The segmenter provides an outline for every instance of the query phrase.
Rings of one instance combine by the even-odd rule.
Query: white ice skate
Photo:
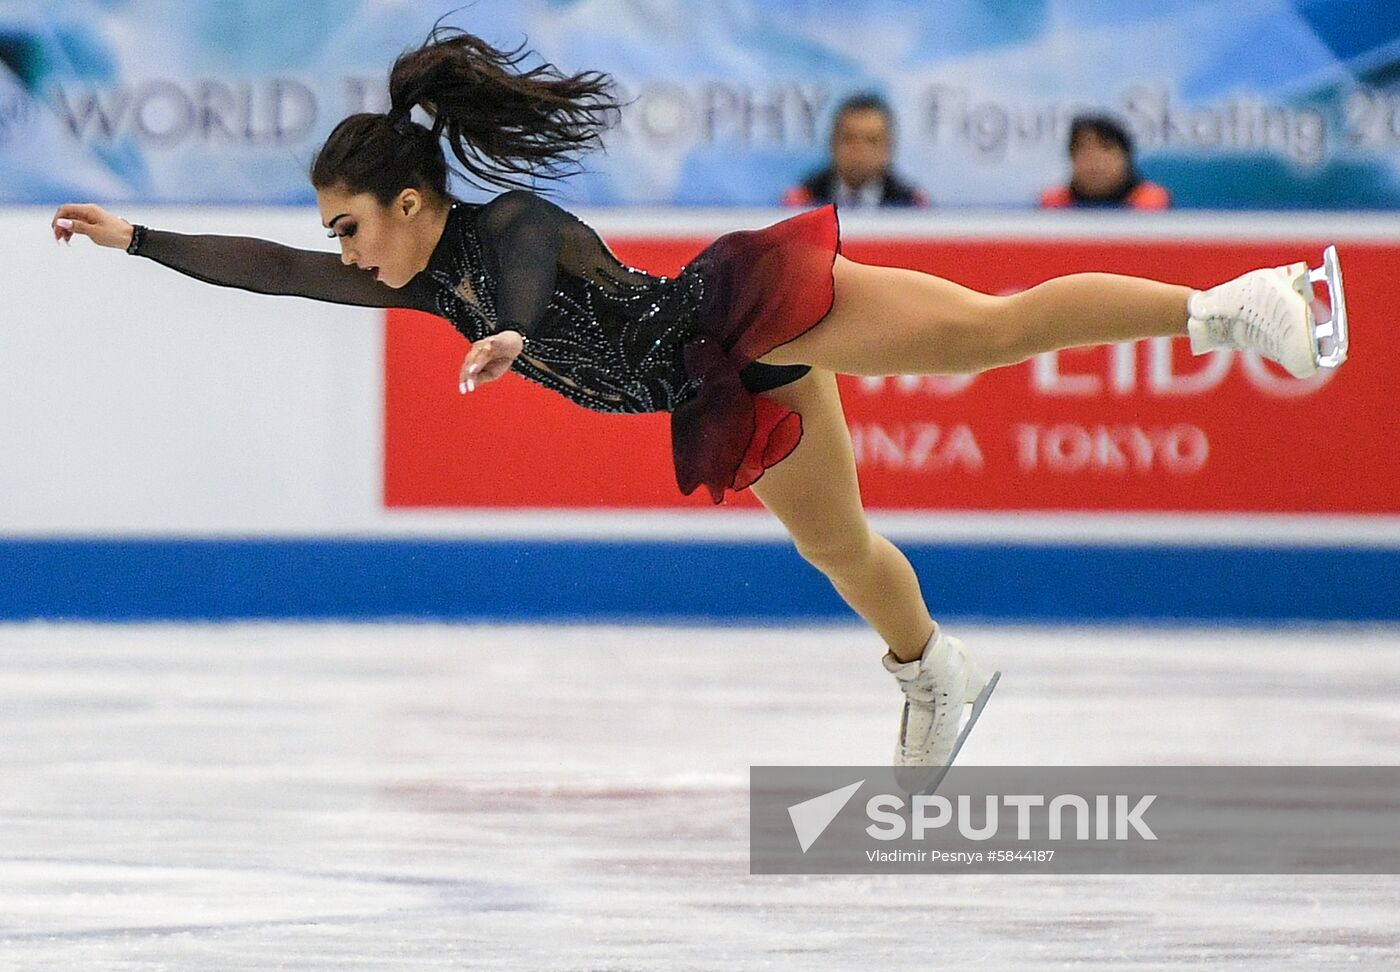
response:
[[[894,759],[896,783],[908,793],[933,792],[960,750],[1000,676],[999,671],[987,676],[959,639],[944,634],[940,625],[917,661],[901,662],[890,652],[884,658],[884,667],[894,675],[906,697]]]
[[[1348,348],[1347,318],[1340,263],[1334,246],[1325,249],[1322,266],[1312,270],[1304,263],[1252,271],[1208,290],[1193,292],[1188,302],[1190,342],[1193,353],[1200,354],[1222,348],[1251,349],[1282,365],[1295,378],[1310,378],[1320,367],[1335,368],[1345,360]],[[1326,282],[1331,306],[1331,319],[1317,324],[1312,309],[1314,283]]]

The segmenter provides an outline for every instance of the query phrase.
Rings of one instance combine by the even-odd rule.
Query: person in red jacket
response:
[[[867,93],[850,96],[838,106],[830,137],[830,164],[807,175],[801,183],[786,190],[780,199],[784,206],[807,207],[834,203],[842,207],[857,206],[927,207],[931,202],[921,190],[894,175],[891,166],[894,138],[894,123],[890,106],[876,95]]]
[[[1080,207],[1119,207],[1146,210],[1163,210],[1171,206],[1170,194],[1164,187],[1142,178],[1135,166],[1132,139],[1125,127],[1112,117],[1105,115],[1079,115],[1072,120],[1068,147],[1071,164],[1070,184],[1049,189],[1041,195],[1040,206],[1049,209]]]

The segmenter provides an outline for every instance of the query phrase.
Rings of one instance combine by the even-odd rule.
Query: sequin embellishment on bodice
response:
[[[834,306],[834,262],[841,244],[834,206],[799,214],[761,230],[728,232],[711,242],[674,277],[657,276],[623,264],[585,222],[527,190],[510,190],[485,203],[454,202],[424,270],[399,289],[389,288],[361,268],[363,256],[348,232],[332,231],[342,239],[340,253],[299,249],[256,238],[171,232],[141,227],[130,251],[202,281],[264,294],[295,296],[355,306],[408,309],[441,315],[473,343],[505,330],[519,331],[526,341],[511,370],[591,410],[616,413],[671,412],[672,459],[680,491],[688,495],[703,483],[716,504],[727,490],[743,490],[796,447],[801,437],[800,414],[760,392],[798,379],[811,369],[807,365],[773,366],[759,362],[764,355],[816,325]]]
[[[598,248],[588,261],[560,262],[551,297],[528,331],[525,349],[511,366],[513,371],[589,409],[602,412],[639,413],[670,411],[695,394],[699,380],[687,376],[682,359],[682,346],[696,334],[696,311],[703,296],[703,280],[696,274],[683,271],[676,277],[656,276],[620,263],[586,225],[575,221],[573,228],[581,246]],[[436,287],[437,311],[471,342],[513,326],[497,315],[498,276],[489,271],[490,255],[476,224],[483,207],[459,202],[454,209],[428,272]],[[498,259],[508,262],[514,254],[503,252]]]

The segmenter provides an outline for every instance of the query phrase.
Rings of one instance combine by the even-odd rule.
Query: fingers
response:
[[[477,383],[481,367],[489,355],[489,337],[474,343],[465,357],[459,373],[459,393],[464,394],[473,390]]]
[[[486,337],[474,343],[464,360],[459,375],[459,392],[464,394],[474,390],[477,386],[500,376],[507,369],[494,367],[500,355],[492,337]]]
[[[56,240],[71,244],[72,237],[76,234],[91,236],[95,227],[91,224],[79,220],[69,219],[55,219],[53,226],[53,233]]]
[[[74,234],[78,233],[90,236],[104,215],[103,210],[94,204],[64,204],[59,206],[51,223],[51,228],[56,241],[70,243]]]
[[[72,237],[77,233],[88,234],[91,228],[87,223],[69,218],[56,218],[52,223],[54,237],[58,241],[71,244]]]

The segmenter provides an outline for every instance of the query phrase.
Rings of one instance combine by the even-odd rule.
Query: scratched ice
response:
[[[776,878],[747,874],[747,773],[750,763],[875,763],[888,757],[899,701],[868,630],[269,625],[112,627],[36,625],[0,627],[0,969],[928,969],[1384,968],[1400,963],[1400,877],[1083,877],[959,875]],[[969,763],[1395,763],[1400,760],[1400,631],[1338,628],[1283,632],[962,628],[958,632],[1007,674],[962,758]]]

